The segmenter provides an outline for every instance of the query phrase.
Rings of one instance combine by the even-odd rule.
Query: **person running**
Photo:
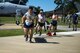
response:
[[[16,24],[19,25],[20,23],[19,19],[22,15],[21,9],[16,9]]]
[[[43,13],[43,11],[40,11],[38,15],[38,24],[40,33],[39,36],[41,36],[42,32],[42,28],[45,24],[45,17]]]
[[[73,14],[72,17],[73,27],[73,31],[77,31],[77,27],[78,21],[78,15],[77,14]]]
[[[50,30],[52,26],[53,28],[53,30],[54,34],[52,35],[56,35],[57,25],[58,16],[55,14],[52,15],[52,20],[50,26]]]
[[[70,29],[71,25],[71,14],[69,12],[68,15],[66,17],[67,19],[66,20],[69,27]]]
[[[32,43],[33,32],[34,24],[34,16],[35,18],[33,11],[33,7],[29,7],[28,12],[26,12],[22,18],[22,24],[24,31],[25,35],[23,36],[26,38],[26,42],[28,39],[29,34],[30,35],[30,39],[29,42]]]

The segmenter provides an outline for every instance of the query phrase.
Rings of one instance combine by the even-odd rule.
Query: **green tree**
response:
[[[78,11],[74,3],[75,2],[76,2],[80,3],[80,0],[55,0],[54,3],[56,3],[59,7],[61,4],[62,8],[64,8],[65,13],[66,12],[70,12],[72,14],[77,12]]]
[[[58,4],[56,5],[61,5],[62,1],[60,0],[54,0],[54,3]]]
[[[39,5],[38,7],[35,7],[36,12],[34,13],[37,15],[38,15],[41,9]]]

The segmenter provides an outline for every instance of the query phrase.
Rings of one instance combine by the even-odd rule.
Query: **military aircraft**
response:
[[[28,2],[28,0],[0,0],[0,16],[6,16],[4,15],[9,16],[14,16],[20,13],[18,12],[20,11],[22,12],[20,12],[22,16],[25,12],[26,14],[27,9],[28,11],[29,6],[26,5],[26,2]],[[20,23],[18,19],[17,18],[19,17],[16,17],[16,24],[19,25]],[[35,12],[36,12],[35,8],[36,7],[32,6],[33,7]],[[17,12],[17,13],[16,14],[16,12]]]
[[[0,2],[0,15],[15,15],[16,14],[16,11],[17,9],[21,9],[22,14],[24,14],[28,9],[29,6],[27,6],[22,3],[20,4],[20,1],[22,1],[20,0],[20,1],[19,0],[14,0],[15,2],[8,2],[8,0],[6,2],[3,0],[3,2]],[[16,1],[19,1],[19,3],[18,2],[17,3],[15,3]],[[12,0],[11,1],[12,1]],[[21,4],[22,4],[22,5]]]

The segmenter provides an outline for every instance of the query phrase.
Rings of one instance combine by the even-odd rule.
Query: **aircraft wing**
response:
[[[0,2],[8,2],[16,4],[24,5],[29,1],[27,0],[0,0]]]

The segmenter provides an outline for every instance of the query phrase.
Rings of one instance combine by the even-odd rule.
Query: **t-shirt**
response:
[[[52,16],[52,20],[57,20],[58,18],[58,16],[53,14]]]
[[[45,21],[45,16],[40,14],[38,14],[38,22],[40,22],[44,23]]]
[[[34,12],[31,16],[29,12],[28,12],[23,15],[27,18],[26,19],[25,21],[26,25],[30,25],[33,21],[31,20],[34,20],[34,15],[35,17]]]
[[[70,15],[68,13],[67,18],[68,19],[70,19]]]
[[[76,14],[74,14],[72,15],[73,21],[77,21],[78,19],[78,15]]]

